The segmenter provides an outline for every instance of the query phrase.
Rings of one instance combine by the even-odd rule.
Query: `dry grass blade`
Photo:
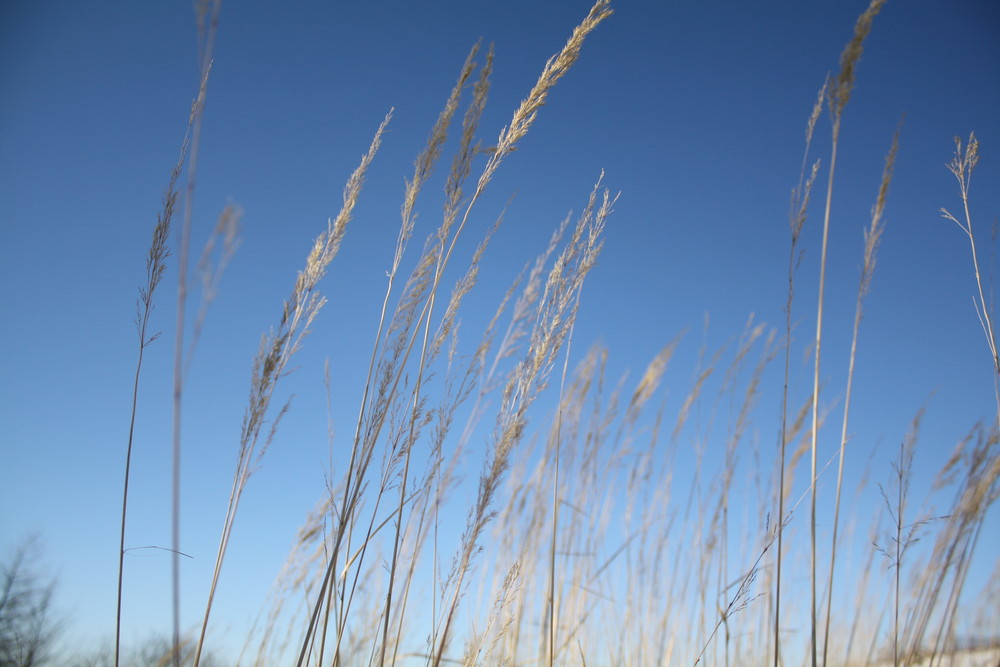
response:
[[[978,425],[956,448],[957,460],[943,471],[937,487],[955,485],[955,494],[948,514],[940,518],[944,526],[938,531],[931,554],[918,587],[918,591],[900,641],[904,663],[929,652],[931,660],[954,650],[956,646],[955,627],[957,607],[984,524],[987,512],[1000,496],[1000,439],[995,428]],[[925,645],[930,631],[933,644]],[[937,622],[936,632],[930,627]],[[960,473],[957,481],[952,473]]]
[[[992,318],[992,308],[986,299],[981,277],[969,203],[971,176],[979,161],[979,143],[973,132],[964,147],[961,139],[955,137],[955,154],[947,166],[958,182],[964,215],[961,220],[946,209],[940,209],[943,217],[955,223],[968,236],[978,294],[973,301],[992,359],[992,374],[997,413],[996,420],[990,428],[978,428],[959,444],[952,456],[942,469],[939,485],[951,484],[964,463],[965,470],[959,483],[951,514],[947,518],[945,527],[939,534],[927,571],[942,581],[950,579],[951,586],[939,615],[939,624],[931,651],[931,658],[954,647],[956,614],[958,603],[987,511],[1000,495],[1000,452],[997,445],[1000,440],[1000,367]],[[905,656],[914,655],[925,648],[922,644],[944,589],[943,584],[923,588],[904,635]]]
[[[976,311],[985,335],[992,358],[994,373],[994,386],[997,409],[997,424],[1000,429],[1000,362],[992,320],[992,307],[986,300],[980,272],[977,252],[969,205],[969,193],[972,174],[979,161],[979,142],[971,132],[963,153],[963,145],[960,138],[955,137],[955,154],[947,166],[958,182],[963,206],[964,216],[961,221],[945,208],[940,209],[942,216],[956,224],[967,236],[969,240],[974,271],[978,293],[978,298],[974,300]]]
[[[850,97],[856,78],[855,70],[863,52],[863,44],[871,29],[874,18],[880,11],[887,0],[872,0],[868,8],[859,17],[855,25],[854,34],[842,53],[840,61],[840,71],[833,84],[830,96],[831,113],[837,123]]]
[[[420,391],[424,382],[423,370],[439,352],[450,331],[459,303],[475,282],[479,257],[485,248],[485,243],[476,254],[466,276],[456,289],[435,339],[427,348],[434,300],[447,258],[443,250],[456,220],[464,182],[467,177],[475,149],[472,142],[485,103],[492,60],[492,49],[474,89],[473,99],[463,121],[461,144],[445,189],[448,196],[443,223],[427,245],[405,287],[399,303],[386,328],[387,306],[406,244],[412,233],[416,198],[438,161],[461,96],[475,68],[476,44],[467,58],[457,82],[429,137],[427,145],[416,161],[413,180],[407,182],[401,226],[361,403],[342,502],[324,589],[334,584],[331,577],[340,553],[342,540],[351,548],[353,518],[361,500],[376,444],[388,419],[401,410],[398,390],[411,351],[422,327],[425,338],[421,351],[417,382],[412,392],[412,408],[409,433],[403,438],[389,434],[393,441],[391,462],[383,472],[376,500],[376,511],[392,475],[401,474],[399,517],[390,581],[394,579],[402,526],[402,504],[407,495],[410,445],[416,441],[419,429],[426,425]],[[340,609],[337,621],[337,659],[349,608],[347,578],[340,581]],[[387,612],[382,620],[383,638],[380,659],[384,661],[393,586],[387,588]],[[316,636],[316,616],[322,604],[322,595],[316,605],[303,647]],[[320,634],[320,660],[324,653],[327,622]],[[370,531],[375,519],[374,513],[369,524]],[[357,582],[356,571],[352,591]]]
[[[183,218],[178,257],[177,312],[175,336],[173,381],[172,492],[171,508],[172,556],[172,600],[174,659],[174,667],[180,667],[180,549],[181,439],[183,378],[185,365],[184,349],[186,312],[188,259],[190,244],[194,197],[204,105],[221,8],[222,0],[196,0],[195,9],[197,27],[200,71],[200,86],[196,102],[193,106],[190,123],[192,136],[188,166]]]
[[[516,145],[526,134],[536,118],[538,112],[545,103],[549,93],[561,77],[566,74],[579,57],[584,40],[599,24],[613,13],[610,7],[610,0],[598,0],[593,6],[584,21],[575,28],[572,35],[559,53],[548,60],[537,82],[515,112],[509,125],[501,131],[494,151],[480,178],[476,191],[481,191],[491,179],[504,158],[515,149]]]
[[[898,145],[900,129],[898,127],[885,160],[885,164],[876,201],[872,208],[870,226],[864,230],[864,248],[862,269],[856,299],[856,306],[849,360],[838,462],[838,469],[829,572],[827,604],[823,645],[823,665],[827,662],[836,557],[845,453],[848,439],[848,421],[852,390],[859,328],[863,313],[863,301],[870,288],[876,262],[877,251],[884,228],[884,221],[883,217],[888,190],[892,177]]]
[[[893,595],[893,623],[892,627],[893,647],[893,664],[898,667],[900,657],[899,650],[900,582],[903,557],[908,548],[918,541],[916,534],[917,530],[931,519],[925,519],[904,525],[904,517],[906,512],[916,441],[924,411],[920,410],[915,416],[909,433],[900,443],[898,457],[892,465],[895,477],[897,491],[895,505],[891,503],[883,487],[878,485],[886,508],[892,519],[895,533],[891,539],[893,546],[889,548],[875,545],[877,551],[887,558],[895,571]],[[906,536],[902,535],[906,529]]]
[[[606,219],[611,212],[614,200],[605,191],[601,205],[597,204],[598,182],[570,238],[551,269],[536,309],[535,321],[526,353],[503,389],[500,407],[490,446],[489,457],[480,478],[476,503],[470,512],[461,546],[450,576],[450,592],[437,642],[433,664],[440,665],[448,642],[455,614],[464,589],[464,581],[470,569],[483,532],[494,515],[493,500],[510,463],[512,452],[523,436],[529,408],[546,384],[554,362],[575,319],[578,293],[601,248],[601,239]]]
[[[370,382],[375,384],[370,399],[364,400],[348,472],[350,479],[345,488],[339,529],[335,531],[332,554],[321,591],[334,583],[331,575],[338,559],[341,539],[350,547],[352,518],[360,500],[367,469],[386,420],[397,411],[399,389],[407,362],[421,328],[425,332],[418,365],[418,379],[412,394],[414,407],[423,404],[419,397],[423,371],[428,362],[428,354],[437,354],[456,312],[450,306],[434,341],[429,338],[430,322],[440,281],[472,209],[505,156],[510,153],[532,123],[538,108],[543,104],[548,91],[577,58],[584,37],[609,13],[606,0],[601,0],[559,55],[549,62],[535,87],[492,153],[461,218],[457,216],[462,195],[461,184],[468,173],[473,150],[470,143],[486,96],[489,60],[474,94],[474,99],[463,125],[462,145],[446,190],[448,198],[444,223],[428,244],[403,292],[400,304],[389,325],[385,346],[386,356],[372,367]],[[305,658],[308,645],[317,632],[316,623],[322,602],[317,600],[300,654],[300,665]],[[392,448],[393,467],[401,461],[404,476],[408,466],[408,445]],[[455,292],[452,304],[457,304],[475,277],[474,270]],[[343,636],[346,619],[343,602],[337,625],[338,643]],[[383,618],[383,652],[388,641],[388,619]],[[343,581],[339,595],[343,601],[347,596],[347,582]],[[416,437],[412,433],[405,442],[413,442]],[[422,172],[419,160],[417,182]],[[381,496],[381,490],[376,498],[376,506]],[[467,77],[465,68],[461,80]]]
[[[154,305],[153,296],[164,274],[170,251],[167,244],[178,197],[177,183],[185,161],[190,143],[191,122],[196,112],[192,110],[178,160],[170,175],[168,186],[163,199],[163,209],[158,215],[146,261],[147,280],[145,286],[140,286],[135,320],[139,339],[139,350],[133,386],[129,431],[126,453],[123,491],[118,574],[115,645],[115,666],[120,664],[122,601],[126,522],[131,461],[138,396],[139,381],[144,351],[160,334],[148,335],[147,328]]]
[[[839,72],[827,77],[809,113],[798,181],[791,193],[784,332],[761,323],[751,313],[743,332],[720,343],[706,322],[693,373],[676,395],[668,369],[681,337],[662,343],[638,376],[614,372],[608,349],[596,344],[570,369],[583,287],[602,250],[606,221],[617,199],[598,179],[580,215],[568,215],[503,296],[491,319],[475,295],[486,256],[508,209],[487,220],[476,212],[504,160],[519,148],[559,80],[575,65],[586,37],[611,13],[609,0],[592,0],[593,7],[541,73],[490,148],[478,142],[493,69],[493,50],[478,43],[470,50],[404,185],[394,247],[386,247],[386,285],[376,320],[345,442],[334,442],[334,393],[326,367],[328,464],[321,498],[306,519],[237,660],[241,664],[355,665],[664,664],[867,664],[949,662],[970,628],[965,587],[976,581],[987,515],[1000,495],[1000,367],[987,288],[982,283],[967,197],[980,152],[975,135],[957,141],[949,169],[958,181],[965,215],[941,212],[970,238],[977,293],[973,303],[992,357],[998,428],[978,426],[954,450],[931,493],[954,493],[946,517],[909,507],[922,479],[913,473],[919,413],[894,462],[870,539],[856,540],[854,518],[840,518],[860,323],[877,262],[899,133],[893,139],[864,238],[838,448],[822,444],[825,420],[839,404],[820,398],[828,239],[842,116],[853,92],[864,43],[885,0],[870,0],[840,58]],[[325,302],[319,285],[340,247],[391,111],[344,188],[344,207],[313,243],[273,329],[261,336],[240,436],[239,454],[197,641],[179,639],[179,575],[175,564],[175,640],[146,663],[213,664],[206,645],[209,620],[221,613],[216,595],[243,494],[291,405],[276,394]],[[185,224],[177,251],[181,264],[175,380],[174,465],[179,465],[181,391],[212,295],[237,241],[238,210],[225,209],[198,265],[206,300],[184,328],[188,239],[203,80],[185,141],[157,221],[137,310],[140,345],[133,397],[133,421],[144,349],[157,338],[146,329],[167,258],[170,221],[184,206]],[[821,164],[812,153],[816,127],[825,108],[830,111],[831,142],[818,272],[815,337],[793,341],[805,228]],[[200,61],[207,76],[220,1],[196,0]],[[417,232],[421,193],[441,184],[441,218]],[[132,438],[129,431],[119,561],[118,635],[122,629],[122,580]],[[817,532],[832,518],[830,555],[818,576]],[[895,569],[895,580],[876,581],[879,552]],[[184,163],[190,165],[187,200],[180,202],[177,183]],[[781,388],[780,429],[765,398]],[[836,489],[816,490],[837,460]],[[788,584],[802,584],[811,577],[811,595],[788,595]],[[852,603],[842,595],[848,581],[859,587]],[[778,450],[760,445],[779,432]],[[477,341],[465,333],[487,321]],[[180,475],[174,475],[174,504],[178,504]],[[179,512],[174,512],[174,542],[179,540]],[[784,370],[768,367],[783,352]],[[810,478],[801,472],[811,452]],[[858,571],[853,556],[868,556]]]
[[[820,381],[820,370],[826,266],[832,197],[841,119],[855,82],[855,69],[863,50],[863,43],[870,31],[873,20],[884,4],[885,0],[872,0],[868,8],[857,20],[853,37],[843,51],[840,63],[841,69],[832,86],[829,98],[832,122],[831,152],[823,226],[816,322],[814,367],[811,475],[815,484],[818,449],[818,416]],[[810,623],[811,635],[810,650],[812,667],[816,667],[818,657],[816,567],[816,490],[813,484],[810,521],[811,569],[811,604]]]
[[[234,477],[211,584],[194,659],[196,667],[201,655],[215,593],[241,496],[251,475],[273,439],[277,425],[288,407],[287,402],[273,418],[271,428],[262,440],[261,435],[270,411],[271,401],[279,379],[286,373],[287,364],[300,347],[314,319],[326,301],[317,290],[318,284],[339,249],[359,196],[366,172],[380,146],[382,135],[391,117],[391,110],[379,127],[368,150],[346,184],[343,195],[343,205],[338,215],[315,241],[306,259],[305,266],[298,274],[291,294],[284,304],[277,328],[262,336],[260,348],[253,364],[250,398],[244,415],[237,466]]]
[[[201,284],[201,301],[195,319],[185,359],[185,378],[192,362],[209,307],[216,297],[224,273],[241,242],[240,233],[240,225],[243,213],[239,206],[228,203],[218,217],[214,228],[202,250],[197,269]]]
[[[820,164],[819,160],[815,161],[807,178],[806,168],[815,126],[826,100],[828,82],[823,83],[808,121],[805,136],[806,140],[798,186],[792,191],[789,219],[791,235],[788,275],[788,290],[785,310],[784,373],[780,440],[779,444],[778,531],[776,555],[774,606],[773,666],[778,667],[780,660],[781,573],[782,566],[785,487],[786,449],[789,439],[787,417],[791,347],[792,309],[794,297],[794,279],[801,257],[797,245],[805,220],[812,189]]]

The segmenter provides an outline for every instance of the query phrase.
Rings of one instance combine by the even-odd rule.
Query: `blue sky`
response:
[[[183,549],[197,556],[185,572],[185,615],[191,623],[203,599],[238,445],[251,362],[261,333],[271,326],[314,237],[339,208],[341,188],[390,107],[396,111],[340,253],[322,287],[330,300],[280,393],[297,396],[259,475],[252,480],[237,522],[216,623],[240,628],[261,601],[304,515],[322,494],[326,453],[323,360],[331,358],[337,433],[348,432],[389,266],[405,177],[452,85],[470,45],[480,38],[496,47],[493,87],[480,134],[487,143],[498,131],[584,14],[590,2],[238,2],[223,7],[203,129],[192,247],[200,248],[218,212],[230,201],[244,210],[242,246],[228,269],[187,377]],[[197,80],[196,34],[189,2],[6,2],[0,10],[0,287],[6,325],[0,328],[0,545],[6,552],[29,533],[40,533],[46,561],[59,578],[59,599],[80,636],[110,636],[113,630],[120,490],[136,351],[132,313],[155,215],[175,160]],[[520,267],[542,249],[552,229],[570,210],[579,210],[602,169],[606,186],[622,195],[609,222],[605,251],[588,279],[574,341],[574,362],[593,341],[610,348],[613,373],[638,372],[667,341],[687,330],[667,378],[671,398],[686,395],[696,368],[701,340],[709,349],[738,336],[749,314],[776,327],[784,326],[790,189],[797,183],[804,131],[819,86],[840,54],[867,2],[616,3],[615,14],[591,36],[572,72],[556,88],[533,129],[493,182],[477,223],[487,225],[511,195],[515,195],[486,261],[471,325],[489,310]],[[846,475],[855,483],[869,467],[874,479],[888,479],[890,458],[917,408],[928,410],[917,453],[917,480],[925,487],[953,447],[976,422],[994,414],[990,360],[971,300],[975,292],[967,238],[938,209],[960,209],[957,185],[947,168],[955,136],[978,135],[982,158],[972,182],[972,213],[987,267],[990,228],[1000,215],[1000,9],[992,0],[891,0],[874,22],[843,123],[829,249],[824,381],[839,427],[823,431],[831,449],[839,431],[840,405],[862,245],[890,138],[905,114],[872,293],[867,298],[857,359],[851,430],[858,449]],[[143,370],[128,543],[133,546],[169,544],[170,383],[176,258],[173,258],[151,323],[164,337],[151,347]],[[127,561],[127,639],[167,630],[168,558],[158,551],[131,552]],[[804,346],[815,317],[821,211],[814,205],[802,240],[792,392],[807,395],[809,367]],[[763,451],[773,455],[781,384],[775,366],[754,428]],[[822,118],[814,154],[827,160],[830,125]],[[423,232],[434,220],[435,194],[422,205]],[[980,555],[1000,552],[994,530],[982,539]]]

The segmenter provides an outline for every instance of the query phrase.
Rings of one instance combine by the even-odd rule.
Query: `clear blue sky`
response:
[[[339,208],[341,188],[387,110],[396,111],[342,249],[322,287],[330,299],[280,395],[297,394],[292,411],[245,497],[219,594],[216,629],[239,628],[255,613],[304,515],[322,495],[326,455],[322,360],[331,359],[337,433],[349,434],[362,372],[356,359],[367,355],[395,239],[402,186],[471,45],[480,37],[496,46],[495,75],[481,135],[489,143],[591,5],[588,0],[495,3],[475,0],[296,2],[230,2],[223,6],[205,117],[195,204],[195,249],[227,201],[244,208],[243,241],[213,305],[189,375],[185,406],[184,534],[186,622],[192,623],[203,600],[232,474],[251,363],[261,333],[271,326],[313,239]],[[5,553],[30,532],[42,535],[46,561],[59,578],[58,600],[79,636],[112,636],[122,473],[136,351],[133,311],[152,228],[197,83],[196,35],[190,2],[4,2],[0,14],[0,279],[3,309],[0,348],[0,547]],[[487,225],[510,195],[516,195],[484,266],[481,305],[486,310],[569,210],[579,210],[602,168],[608,188],[621,192],[603,253],[584,290],[574,360],[595,340],[610,347],[612,375],[641,369],[666,341],[687,330],[667,380],[675,404],[689,389],[703,335],[712,349],[739,334],[748,315],[782,328],[787,274],[789,192],[798,179],[805,123],[820,85],[837,60],[866,1],[671,2],[623,0],[585,44],[581,60],[555,90],[529,135],[495,180],[476,224]],[[956,181],[946,169],[955,137],[977,133],[983,155],[972,185],[972,209],[984,262],[991,263],[990,229],[1000,214],[1000,9],[994,0],[891,0],[875,21],[844,118],[830,237],[824,381],[838,426],[823,432],[828,453],[836,442],[862,241],[892,133],[906,114],[879,260],[861,331],[854,392],[849,489],[868,467],[874,480],[888,479],[890,458],[917,408],[928,406],[915,465],[921,490],[972,425],[994,414],[989,355],[972,304],[974,284],[967,240],[937,209],[960,209]],[[169,545],[170,379],[176,261],[174,256],[151,325],[165,335],[150,348],[142,377],[128,545]],[[169,628],[169,556],[158,551],[137,551],[127,556],[126,640]],[[809,391],[805,341],[813,325],[822,211],[814,205],[802,241],[793,390],[800,399]],[[773,456],[780,392],[777,364],[770,374],[754,430],[766,457]],[[1000,546],[992,529],[979,546],[986,572]],[[827,159],[830,126],[823,117],[815,139],[816,155]],[[439,210],[429,194],[420,238]]]

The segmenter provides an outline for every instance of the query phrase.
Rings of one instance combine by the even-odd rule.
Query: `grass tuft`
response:
[[[945,662],[960,655],[966,586],[990,510],[1000,493],[1000,359],[981,276],[969,204],[970,178],[980,157],[978,140],[958,141],[949,169],[958,181],[964,215],[940,211],[969,237],[977,293],[974,304],[991,356],[998,419],[972,428],[945,463],[924,507],[913,508],[920,410],[899,446],[890,483],[878,486],[884,506],[859,552],[852,518],[841,519],[846,459],[861,454],[847,436],[860,328],[883,234],[900,133],[894,134],[864,236],[853,324],[824,322],[828,240],[842,116],[853,92],[863,45],[885,0],[871,0],[841,55],[839,72],[822,84],[808,118],[799,177],[790,197],[788,270],[784,325],[776,330],[750,315],[742,332],[718,347],[704,334],[694,369],[675,370],[684,335],[665,341],[637,378],[610,376],[610,351],[596,343],[580,354],[573,343],[585,284],[598,261],[618,196],[606,189],[602,171],[579,212],[558,222],[547,243],[523,268],[478,330],[462,316],[482,299],[477,290],[493,240],[505,224],[507,207],[486,215],[483,194],[531,128],[554,87],[578,61],[584,41],[612,12],[609,0],[597,0],[560,51],[547,60],[537,80],[489,148],[479,139],[494,66],[494,50],[477,43],[470,50],[402,189],[400,216],[377,319],[351,326],[370,327],[371,341],[351,432],[338,438],[328,424],[329,463],[320,497],[304,519],[259,618],[245,639],[240,665],[540,664],[550,665],[788,664],[861,665]],[[342,208],[313,242],[272,327],[259,340],[211,582],[196,637],[179,636],[179,567],[174,563],[174,638],[157,653],[160,664],[211,664],[208,627],[241,500],[291,406],[277,392],[327,300],[320,284],[343,244],[366,179],[393,113],[390,109],[344,188]],[[170,249],[171,221],[183,202],[174,394],[173,558],[179,558],[180,426],[182,385],[218,282],[239,241],[239,209],[224,209],[198,264],[204,297],[188,336],[185,327],[188,244],[198,136],[220,2],[201,0],[196,5],[203,80],[154,231],[137,308],[139,343],[123,491],[115,661],[120,663],[126,518],[133,432],[143,352],[158,337],[147,329]],[[814,337],[799,346],[794,340],[797,276],[804,261],[803,238],[822,164],[811,152],[824,107],[829,110],[831,138],[824,207]],[[822,451],[819,439],[832,407],[820,399],[824,326],[852,330],[837,451]],[[780,425],[765,415],[778,439],[773,459],[760,445],[761,398],[773,382],[781,385]],[[416,224],[426,189],[441,183],[441,209],[426,231]],[[829,559],[821,564],[817,534],[821,510],[832,517]],[[801,379],[790,361],[800,351],[811,367]],[[893,572],[883,582],[872,566],[881,554]],[[836,492],[821,493],[819,481],[836,470]],[[330,425],[333,412],[329,361],[324,372]],[[848,552],[867,559],[855,579]],[[930,510],[932,498],[948,498],[946,514]],[[185,163],[189,171],[185,198],[178,183]],[[685,456],[694,470],[684,478],[677,473]],[[677,395],[677,372],[691,372]],[[799,471],[809,453],[809,479]]]

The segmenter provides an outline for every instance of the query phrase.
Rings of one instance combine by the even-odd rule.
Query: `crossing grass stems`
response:
[[[333,460],[326,490],[301,527],[259,620],[247,637],[239,663],[316,665],[393,664],[697,664],[796,663],[788,654],[807,646],[803,664],[873,664],[882,645],[895,665],[954,652],[960,598],[988,511],[1000,493],[1000,389],[996,389],[998,422],[978,425],[958,445],[939,475],[938,491],[952,494],[951,511],[939,517],[912,516],[905,504],[920,419],[902,444],[894,472],[895,501],[882,489],[893,533],[869,554],[882,553],[894,568],[891,623],[860,627],[869,603],[870,573],[858,582],[855,609],[833,607],[837,557],[846,539],[838,533],[851,387],[864,298],[872,282],[899,136],[893,136],[863,246],[839,448],[823,463],[818,437],[826,415],[819,393],[827,246],[841,118],[851,94],[863,45],[885,0],[871,0],[842,54],[839,73],[822,86],[807,123],[801,178],[792,193],[786,317],[781,334],[750,317],[742,334],[713,351],[704,347],[685,398],[671,402],[662,388],[683,335],[666,342],[636,381],[608,378],[609,350],[595,344],[572,366],[570,342],[586,279],[599,256],[616,199],[598,178],[580,213],[559,223],[547,244],[512,283],[471,349],[457,337],[463,304],[474,293],[482,259],[505,216],[499,211],[465,257],[459,239],[474,232],[483,194],[532,126],[554,86],[578,61],[585,39],[612,14],[609,0],[597,0],[488,148],[478,138],[494,65],[492,49],[472,48],[403,189],[401,216],[353,431],[339,478]],[[199,665],[240,500],[289,407],[276,393],[326,300],[319,283],[336,257],[393,113],[390,109],[344,189],[342,208],[313,243],[272,330],[264,333],[255,359],[234,476],[202,622],[194,637],[183,639],[177,623],[170,660]],[[792,309],[810,198],[823,164],[809,155],[823,108],[829,109],[831,145],[823,220],[812,390],[793,410],[790,380]],[[188,164],[184,230],[189,229],[196,148],[220,4],[199,3],[203,75],[178,164],[172,172],[147,259],[147,281],[140,291],[135,401],[143,351],[157,338],[146,333],[155,290],[163,275],[182,166]],[[982,286],[968,196],[980,145],[973,135],[957,145],[949,168],[958,181],[964,216],[941,213],[968,236],[979,293],[975,305],[988,343],[995,388],[1000,377],[991,311]],[[770,473],[761,464],[760,444],[748,436],[770,364],[780,357],[784,363],[780,435]],[[455,125],[459,133],[446,177],[440,222],[409,261],[421,190],[434,176]],[[824,610],[818,577],[817,482],[838,461]],[[487,443],[461,535],[453,537],[442,515],[462,499],[462,481],[483,437]],[[791,546],[808,551],[811,596],[805,608],[784,590]],[[215,231],[226,249],[205,271],[211,286],[233,250],[237,211],[227,209]],[[121,629],[126,517],[132,430],[126,451],[116,633]],[[905,551],[918,537],[933,543],[925,566],[908,572],[909,590],[901,590]],[[691,484],[677,485],[673,468],[681,447],[694,450],[697,465]],[[556,393],[551,426],[535,426],[538,398]],[[808,540],[795,531],[796,510],[809,498]],[[178,312],[178,369],[185,338],[183,284]],[[720,466],[705,461],[707,445],[725,442]],[[732,520],[737,497],[741,507],[755,506],[756,519]],[[833,617],[849,619],[847,637],[830,635]],[[806,453],[811,459],[805,486],[794,482]],[[755,484],[741,489],[735,481],[748,471]],[[183,232],[179,255],[186,258],[189,231]],[[182,372],[174,392],[179,407]]]

